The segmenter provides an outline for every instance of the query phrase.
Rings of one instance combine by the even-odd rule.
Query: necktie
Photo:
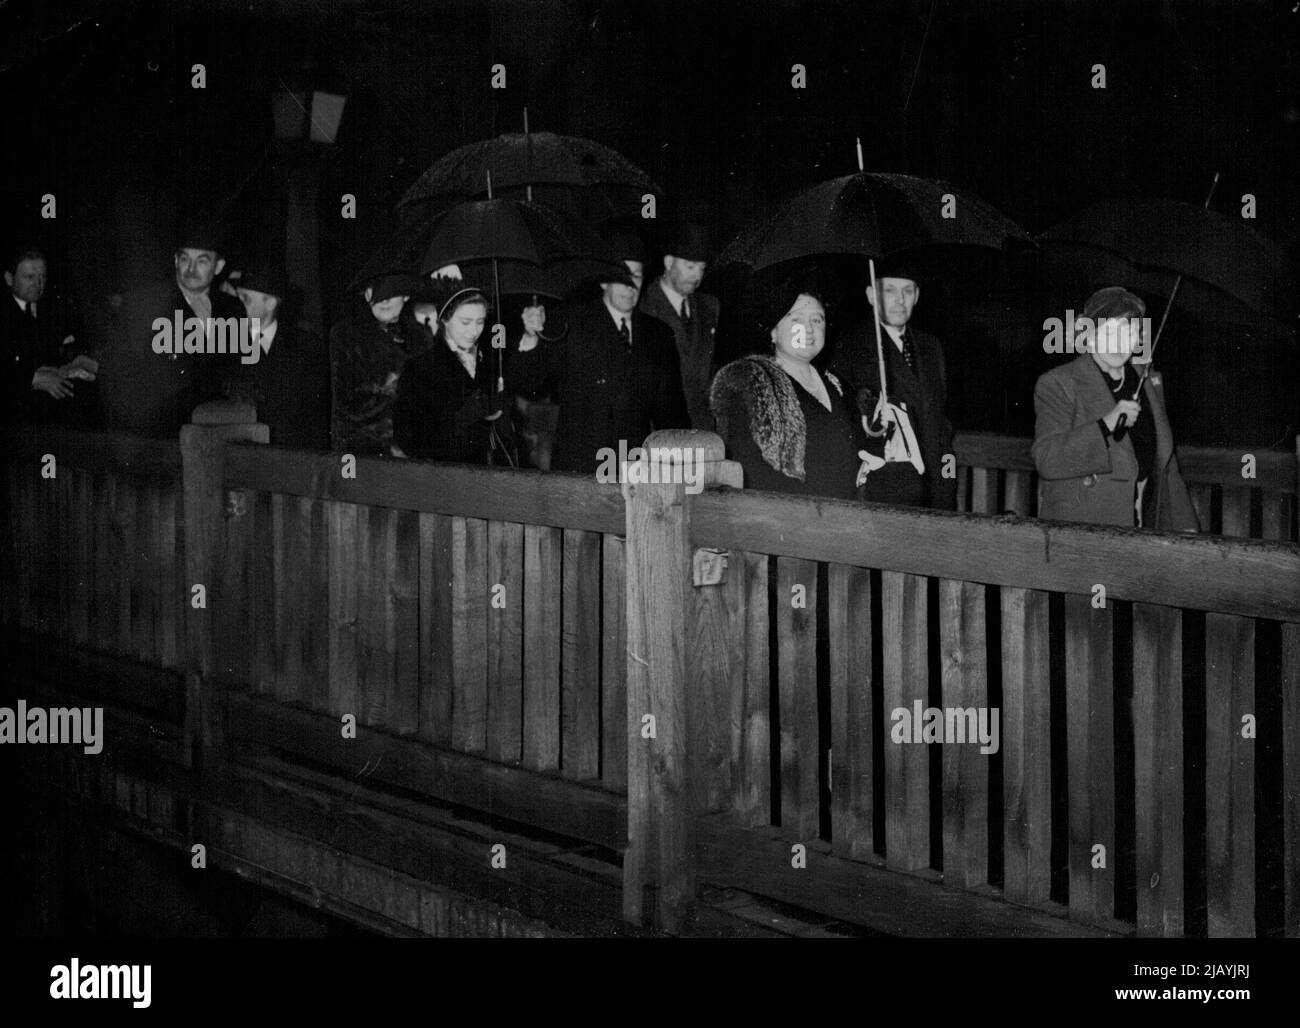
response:
[[[688,299],[683,298],[680,313],[680,317],[685,327],[689,330],[691,326],[691,314]]]
[[[901,332],[902,351],[902,355],[909,368],[915,370],[914,352],[912,346],[909,332],[905,329]]]
[[[37,320],[36,304],[32,302],[27,304],[27,313],[33,321]]]
[[[628,319],[625,317],[620,320],[619,332],[626,346],[631,349],[631,337],[630,328],[628,323]]]

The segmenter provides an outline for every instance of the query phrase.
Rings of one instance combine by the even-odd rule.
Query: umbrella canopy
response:
[[[579,188],[599,186],[623,187],[662,195],[663,191],[639,168],[616,151],[594,141],[546,132],[507,134],[463,146],[439,159],[414,183],[399,202],[401,207],[442,196],[473,197],[485,195],[488,173],[496,191],[528,186],[561,186]]]
[[[496,260],[518,261],[538,268],[572,260],[593,261],[607,264],[617,273],[626,274],[622,264],[607,257],[604,244],[595,231],[553,207],[511,198],[461,202],[443,214],[432,231],[422,262],[422,272],[428,274],[446,265]]]
[[[1284,321],[1295,315],[1297,271],[1281,248],[1237,219],[1202,207],[1166,199],[1121,198],[1097,203],[1046,230],[1038,238],[1047,258],[1093,269],[1093,275],[1167,296],[1179,274],[1184,276],[1183,290],[1192,282],[1226,295],[1257,314]],[[1217,296],[1194,290],[1188,301],[1204,313],[1213,308]],[[1226,317],[1235,317],[1230,305]]]
[[[786,201],[770,216],[742,231],[720,256],[722,261],[748,264],[757,271],[781,262],[813,256],[851,255],[878,259],[905,251],[940,245],[1001,249],[1007,241],[1033,242],[1017,224],[983,201],[941,181],[896,174],[861,172],[817,184]],[[946,210],[956,216],[943,217]]]

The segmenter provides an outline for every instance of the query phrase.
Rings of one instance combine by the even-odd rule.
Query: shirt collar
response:
[[[270,322],[270,325],[261,329],[258,341],[263,347],[269,347],[276,336],[279,322],[277,321]]]
[[[630,333],[631,329],[632,314],[619,311],[610,304],[607,299],[602,297],[602,301],[606,309],[614,320],[615,328],[618,330],[626,317]]]
[[[881,322],[882,327],[889,336],[900,353],[903,351],[902,334],[905,328],[897,328],[891,325]]]
[[[660,277],[658,281],[661,289],[677,314],[680,315],[682,307],[685,297],[673,288],[669,283],[666,278]]]
[[[28,310],[28,302],[11,293],[11,295],[16,304],[25,312]]]

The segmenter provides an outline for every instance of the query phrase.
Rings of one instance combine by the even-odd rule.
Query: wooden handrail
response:
[[[96,472],[106,472],[161,476],[179,476],[181,465],[180,447],[175,439],[159,439],[114,432],[97,431],[57,425],[19,425],[4,430],[4,451],[12,457],[54,453],[61,464]]]
[[[692,538],[695,545],[772,554],[958,580],[1087,595],[1100,583],[1112,598],[1293,622],[1300,621],[1300,545],[1259,541],[1167,535],[1112,528],[903,508],[829,500],[822,501],[757,492],[731,494],[707,492],[693,499]]]

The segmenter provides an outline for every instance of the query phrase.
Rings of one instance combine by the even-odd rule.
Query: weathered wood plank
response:
[[[816,659],[816,622],[818,605],[817,566],[812,562],[780,557],[777,566],[776,617],[777,624],[781,805],[781,826],[794,839],[805,840],[817,837],[819,822],[819,756]]]
[[[1183,936],[1185,917],[1184,902],[1183,785],[1182,616],[1177,609],[1137,603],[1133,609],[1133,715],[1134,733],[1137,867],[1137,931],[1140,936]]]
[[[489,595],[487,577],[487,521],[475,518],[455,518],[452,523],[453,701],[451,747],[463,752],[482,753],[486,744],[487,700],[487,631]]]
[[[359,613],[362,619],[361,634],[362,655],[359,659],[358,683],[359,699],[364,715],[363,724],[387,728],[391,714],[388,704],[392,692],[395,673],[395,619],[392,588],[395,542],[395,511],[386,507],[370,507],[366,513],[364,600],[359,595]]]
[[[250,683],[255,693],[263,695],[274,695],[276,690],[275,663],[276,621],[275,592],[276,588],[274,552],[275,548],[272,495],[265,492],[254,493],[251,509],[253,520],[253,549],[250,576],[250,597],[252,612],[252,640],[253,655]]]
[[[988,746],[993,745],[993,713],[989,710],[984,587],[978,584],[944,579],[939,584],[942,707],[963,711],[953,724],[959,733],[954,740],[945,740],[942,752],[943,839],[943,877],[945,886],[968,889],[988,883],[989,755],[982,753],[980,727],[989,727]],[[997,728],[1000,746],[1000,723]]]
[[[127,657],[133,654],[133,624],[138,615],[139,591],[133,587],[136,538],[135,519],[136,515],[135,494],[132,479],[117,475],[114,520],[117,547],[114,555],[118,586],[118,621],[113,652]]]
[[[275,544],[276,668],[276,695],[284,703],[304,703],[308,700],[304,658],[307,612],[314,599],[310,593],[310,548],[311,544],[310,499],[276,494],[272,499]]]
[[[565,529],[564,534],[561,671],[561,773],[566,777],[581,780],[593,779],[598,774],[600,718],[599,714],[600,576],[600,536],[596,533]]]
[[[769,631],[768,560],[767,555],[733,551],[732,569],[738,578],[739,628],[743,633],[744,655],[742,688],[733,693],[731,712],[733,731],[732,751],[734,769],[731,808],[734,819],[743,826],[771,824],[771,758]]]
[[[1283,846],[1282,875],[1284,883],[1284,932],[1287,937],[1300,937],[1300,625],[1286,624],[1281,626],[1281,665],[1283,799]]]
[[[494,521],[488,524],[488,580],[491,597],[488,616],[488,659],[486,756],[491,760],[513,764],[520,760],[522,748],[523,674],[523,610],[524,526],[516,523]]]
[[[1005,474],[1006,483],[1003,509],[1008,510],[1021,517],[1031,517],[1036,515],[1036,506],[1032,482],[1032,472],[1025,470],[1008,470]]]
[[[89,430],[57,425],[20,425],[7,427],[2,433],[6,452],[23,457],[38,457],[47,451],[58,455],[60,470],[66,465],[102,473],[178,477],[181,470],[180,450],[176,439],[159,439],[120,433]]]
[[[1188,483],[1189,495],[1199,523],[1200,531],[1207,534],[1211,533],[1213,529],[1213,487],[1208,484],[1200,484]]]
[[[1097,922],[1110,919],[1114,912],[1114,867],[1118,858],[1115,837],[1113,717],[1113,630],[1111,606],[1094,608],[1090,596],[1065,596],[1066,643],[1066,707],[1069,826],[1069,909],[1071,918]],[[1093,864],[1102,860],[1098,846],[1104,847],[1104,868]]]
[[[1253,936],[1255,932],[1255,738],[1242,738],[1244,716],[1255,716],[1254,622],[1250,619],[1211,614],[1206,615],[1206,856],[1208,931],[1210,937]]]
[[[997,470],[981,467],[974,467],[970,470],[972,495],[970,509],[971,513],[986,514],[992,514],[997,513],[996,507],[997,495]]]
[[[251,680],[253,660],[249,644],[254,635],[250,597],[254,525],[253,494],[233,490],[227,497],[224,521],[225,543],[217,590],[210,603],[215,633],[215,673],[238,688],[246,689]]]
[[[303,666],[306,682],[299,699],[311,709],[324,712],[330,709],[330,543],[327,505],[323,501],[302,500],[305,505],[308,537],[308,600],[306,605],[303,644]]]
[[[421,513],[420,518],[420,581],[421,611],[419,735],[421,739],[440,745],[450,745],[452,734],[453,677],[452,554],[452,530],[450,517]]]
[[[910,871],[928,867],[930,860],[929,823],[930,818],[929,759],[926,747],[914,738],[912,744],[893,742],[894,713],[900,710],[911,720],[917,702],[923,708],[928,705],[928,670],[927,657],[928,617],[925,579],[917,576],[886,572],[882,574],[883,713],[890,723],[883,726],[886,738],[885,747],[886,859],[890,868]]]
[[[328,567],[329,646],[328,710],[337,717],[356,712],[356,663],[358,642],[357,575],[358,506],[350,504],[329,502],[326,510],[329,554]]]
[[[1164,534],[1106,527],[982,517],[947,512],[749,492],[707,491],[693,499],[692,545],[745,550],[922,575],[1086,595],[1097,580],[1097,552],[1107,553],[1106,586],[1110,598],[1127,600],[1300,622],[1300,595],[1293,584],[1300,578],[1300,547],[1255,540],[1222,540],[1187,534]]]
[[[1051,856],[1051,724],[1050,718],[1048,596],[1043,592],[1005,587],[1001,588],[1002,726],[1004,809],[1004,891],[1008,900],[1025,905],[1043,906],[1050,898]]]
[[[839,856],[859,858],[872,856],[874,845],[873,814],[874,723],[872,705],[872,611],[871,578],[869,570],[833,564],[828,569],[828,593],[825,604],[829,618],[831,725],[831,811],[833,850]]]
[[[394,539],[391,570],[391,587],[393,610],[394,669],[387,704],[389,730],[401,735],[417,734],[419,726],[420,658],[420,533],[419,514],[403,510],[395,512]]]
[[[119,595],[118,580],[115,575],[115,549],[117,542],[112,513],[116,510],[116,478],[108,474],[96,474],[94,487],[95,507],[94,515],[95,615],[93,638],[96,648],[103,652],[112,652],[118,618]]]
[[[723,582],[709,586],[692,586],[686,620],[688,633],[687,694],[689,709],[689,752],[692,762],[693,806],[697,812],[726,809],[732,790],[732,764],[733,728],[730,715],[732,698],[743,689],[743,632],[739,630],[743,615],[736,571],[728,568]]]
[[[627,639],[625,542],[620,536],[606,535],[602,538],[602,684],[601,778],[607,787],[625,790],[627,779],[627,693],[626,689]]]
[[[1222,529],[1221,534],[1225,536],[1245,538],[1250,537],[1251,505],[1252,488],[1239,484],[1235,487],[1224,486],[1222,493]]]
[[[178,568],[176,551],[178,508],[181,496],[181,483],[173,478],[158,481],[156,534],[155,539],[155,564],[158,582],[155,650],[159,663],[168,668],[178,667],[179,656],[183,649],[183,641],[179,636],[178,627],[177,580]]]
[[[161,605],[160,586],[160,571],[156,557],[158,532],[158,490],[156,482],[148,479],[134,479],[131,484],[136,504],[135,520],[136,532],[133,560],[133,578],[132,582],[133,610],[132,626],[133,650],[142,663],[152,664],[156,662],[156,626]]]
[[[414,460],[395,461],[368,457],[357,458],[357,479],[345,479],[338,474],[336,456],[281,449],[260,451],[250,446],[232,446],[227,464],[227,483],[233,487],[265,489],[284,493],[473,518],[572,528],[620,535],[624,529],[623,501],[617,486],[595,482],[593,476],[524,470],[500,469]]]
[[[534,770],[545,771],[558,769],[560,760],[560,634],[562,533],[555,529],[526,524],[525,533],[524,631],[525,635],[523,765]]]

